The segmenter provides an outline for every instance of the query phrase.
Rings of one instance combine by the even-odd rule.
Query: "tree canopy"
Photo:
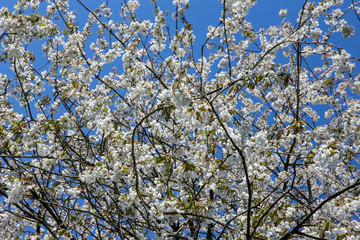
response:
[[[209,25],[204,34],[195,31],[197,23],[191,21],[190,11],[193,3],[188,0],[158,1],[120,0],[115,3],[109,0],[95,8],[89,6],[91,1],[75,0],[18,0],[0,9],[0,159],[0,239],[248,239],[360,239],[360,186],[359,159],[360,137],[360,78],[356,64],[360,59],[351,55],[351,46],[341,46],[341,41],[358,36],[356,32],[360,22],[360,2],[345,0],[304,1],[293,21],[288,18],[286,9],[280,10],[278,25],[254,28],[248,16],[256,0],[221,0],[214,25]],[[141,10],[141,4],[149,6]]]

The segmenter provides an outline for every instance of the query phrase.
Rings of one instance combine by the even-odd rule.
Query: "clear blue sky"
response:
[[[278,25],[283,20],[278,15],[279,10],[283,8],[288,9],[288,19],[294,24],[296,20],[298,11],[300,10],[304,0],[258,0],[254,7],[251,10],[247,20],[253,23],[254,29],[257,30],[260,28],[266,28],[271,25]],[[187,18],[192,25],[197,38],[195,44],[199,44],[201,47],[202,42],[206,39],[205,35],[207,30],[208,25],[217,25],[222,8],[219,0],[190,0],[190,7],[187,12]],[[356,32],[352,38],[344,39],[340,33],[336,33],[333,40],[340,46],[344,48],[354,56],[360,56],[359,39],[360,41],[360,33]],[[93,10],[104,2],[107,2],[110,7],[113,8],[113,16],[117,16],[121,0],[83,0],[83,3]],[[141,19],[152,19],[152,4],[150,4],[150,0],[140,0],[141,6],[138,12],[138,17]],[[69,0],[70,7],[77,10],[77,21],[83,26],[83,21],[87,19],[88,13],[80,5],[76,0]],[[355,29],[359,29],[360,22],[356,19],[354,12],[350,10],[350,14],[345,18],[354,24]],[[170,10],[174,10],[174,6],[171,4],[173,0],[158,0],[159,6],[164,9],[170,6]],[[12,9],[12,5],[17,1],[13,0],[2,0],[0,3],[0,8],[4,6]],[[0,65],[2,73],[7,72],[4,66]],[[201,50],[195,49],[195,54]],[[351,2],[347,0],[343,2],[350,3]]]
[[[251,10],[247,20],[253,23],[255,31],[261,28],[266,28],[272,25],[279,25],[283,19],[278,15],[280,9],[284,8],[288,9],[288,18],[294,25],[298,14],[305,0],[259,0]],[[190,0],[190,7],[187,12],[187,19],[192,24],[196,36],[194,52],[196,58],[200,53],[200,47],[206,39],[207,28],[210,25],[216,26],[218,24],[222,8],[222,6],[219,0]],[[355,57],[360,57],[360,46],[359,48],[360,33],[359,22],[352,10],[345,18],[358,30],[352,38],[344,39],[340,33],[335,33],[332,39],[337,45],[344,48]],[[153,6],[149,0],[140,0],[141,6],[138,12],[137,12],[139,19],[149,19],[153,21]],[[77,21],[82,28],[88,16],[88,12],[75,0],[69,0],[71,9],[77,10]],[[121,0],[105,0],[113,11],[113,18],[118,18],[119,9]],[[102,4],[105,1],[99,0],[83,0],[83,3],[93,10]],[[158,0],[159,6],[163,9],[169,8],[170,12],[176,10],[172,4],[172,0]],[[13,73],[10,72],[8,63],[0,63],[0,72],[8,75],[9,77],[13,77]],[[0,8],[4,6],[8,7],[12,10],[12,5],[17,1],[13,0],[2,0],[0,3]],[[30,49],[36,49],[35,53],[37,60],[42,53],[40,45],[35,45]],[[172,21],[170,13],[168,19]],[[61,20],[58,20],[58,24],[61,25]],[[347,4],[351,1],[345,1]],[[39,11],[42,11],[46,8],[43,8]]]

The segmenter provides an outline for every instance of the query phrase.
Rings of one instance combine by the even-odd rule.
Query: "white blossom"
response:
[[[288,10],[286,9],[281,9],[279,12],[279,16],[282,17],[286,17],[287,15]]]
[[[26,189],[24,185],[17,179],[11,184],[11,186],[8,192],[8,199],[9,203],[17,203],[22,200],[23,196],[25,195],[25,191]]]
[[[353,36],[355,31],[354,27],[350,25],[344,25],[341,30],[342,35],[344,38],[348,38]]]
[[[338,0],[308,1],[299,8],[295,17],[286,9],[280,9],[280,18],[251,23],[254,6],[262,1],[246,0],[217,0],[217,15],[201,17],[201,24],[194,16],[201,10],[206,14],[211,1],[205,2],[204,9],[197,9],[196,0],[151,1],[125,0],[115,4],[100,3],[96,6],[83,1],[76,6],[67,0],[42,1],[38,0],[17,0],[0,9],[0,160],[0,231],[0,239],[177,239],[253,239],[284,239],[310,236],[317,239],[357,239],[360,223],[357,217],[359,207],[360,173],[358,168],[360,144],[360,78],[356,53],[353,46],[346,46],[335,37],[340,32],[345,38],[354,36],[357,25],[351,14],[360,12],[360,3]]]

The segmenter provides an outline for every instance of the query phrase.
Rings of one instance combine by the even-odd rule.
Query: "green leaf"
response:
[[[163,157],[158,156],[154,158],[156,164],[159,164],[164,162],[166,158],[164,157]]]

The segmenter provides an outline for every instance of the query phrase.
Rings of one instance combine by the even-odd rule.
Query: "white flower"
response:
[[[282,17],[286,17],[288,10],[286,9],[281,9],[279,12],[279,16]]]
[[[291,49],[289,48],[287,48],[287,49],[283,51],[283,55],[285,58],[289,58],[291,53]]]
[[[67,54],[70,59],[74,59],[78,56],[78,52],[77,51],[74,47],[70,47],[67,51]]]
[[[8,199],[9,203],[18,203],[23,197],[25,193],[25,188],[17,178],[12,184],[12,186],[9,192],[8,193]]]
[[[178,14],[182,16],[185,15],[186,9],[184,8],[179,8],[178,10]]]
[[[7,50],[8,54],[8,57],[11,58],[17,58],[22,56],[24,51],[23,50],[21,47],[15,44],[10,44],[12,45],[9,45]]]
[[[334,0],[334,5],[337,6],[341,6],[343,4],[343,0]]]
[[[30,3],[30,8],[32,8],[34,10],[38,8],[39,6],[40,0],[31,0]]]
[[[331,109],[325,112],[325,118],[327,119],[331,118],[331,117],[334,113],[335,112]]]
[[[139,1],[135,0],[132,0],[128,2],[127,7],[128,7],[130,12],[133,12],[140,7],[140,5]]]
[[[353,36],[355,31],[354,27],[350,25],[346,25],[344,26],[343,26],[341,30],[343,32],[341,32],[343,37],[348,38]]]
[[[319,73],[323,70],[319,67],[315,67],[314,72]]]
[[[182,4],[186,5],[184,4],[188,4],[189,0],[173,0],[173,5],[177,6],[181,6]]]
[[[226,58],[222,58],[219,63],[218,66],[218,67],[223,69],[226,68],[227,64],[228,64],[228,60]]]
[[[333,61],[334,66],[336,71],[335,73],[339,76],[343,74],[345,74],[351,71],[355,68],[355,64],[349,61],[349,58],[352,56],[344,50],[343,51],[342,49],[340,54],[337,54],[331,57]]]
[[[176,56],[182,58],[180,57],[184,57],[186,54],[185,50],[182,48],[177,48],[175,51]]]
[[[315,41],[320,39],[322,32],[322,30],[318,28],[314,29],[310,32],[310,37]]]

